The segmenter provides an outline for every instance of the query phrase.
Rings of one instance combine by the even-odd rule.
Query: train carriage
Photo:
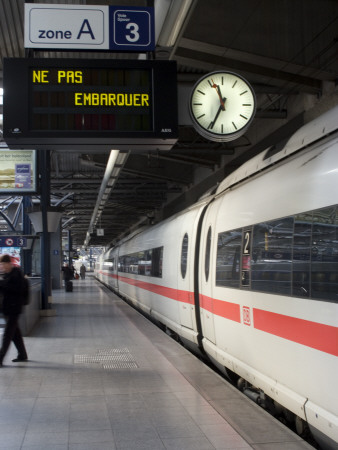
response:
[[[136,233],[122,242],[112,250],[118,263],[118,288],[114,287],[100,268],[96,277],[120,293],[119,294],[156,320],[181,337],[193,350],[198,351],[198,337],[196,321],[194,294],[194,264],[198,232],[198,222],[209,200],[203,200],[186,211],[140,233]],[[101,258],[107,258],[107,254]]]
[[[204,221],[201,242],[201,257],[211,261],[200,265],[200,288],[201,308],[203,343],[205,350],[221,370],[229,369],[237,374],[325,434],[332,432],[333,424],[337,427],[337,400],[324,385],[334,385],[338,370],[337,359],[338,241],[337,177],[338,159],[338,138],[327,137],[310,148],[273,166],[262,174],[256,174],[266,163],[261,156],[255,158],[233,175],[234,182],[219,187],[215,200],[210,205]],[[208,281],[204,270],[210,264]],[[235,178],[247,178],[240,184]],[[252,166],[257,170],[251,176]],[[288,152],[299,150],[296,146]]]

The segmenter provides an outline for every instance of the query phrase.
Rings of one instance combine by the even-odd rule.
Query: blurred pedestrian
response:
[[[84,264],[82,263],[81,267],[80,268],[80,273],[81,279],[85,279],[86,272],[86,268]]]
[[[2,367],[3,360],[9,348],[11,342],[12,340],[18,352],[17,357],[12,362],[19,362],[26,361],[28,358],[18,321],[21,313],[24,302],[24,277],[19,267],[14,266],[9,255],[5,254],[0,257],[0,269],[3,274],[3,277],[0,281],[0,290],[3,295],[3,304],[2,308],[6,324],[2,340],[2,345],[0,351],[0,367]]]
[[[69,281],[73,278],[73,274],[71,269],[68,264],[66,264],[62,267],[63,277],[65,282]]]
[[[74,279],[72,270],[67,263],[62,268],[63,275],[65,287],[65,291],[68,292],[68,291],[72,291],[72,283],[70,280]]]

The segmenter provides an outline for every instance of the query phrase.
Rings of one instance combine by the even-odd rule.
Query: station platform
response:
[[[113,450],[196,450],[227,449],[296,450],[313,448],[230,385],[220,376],[122,300],[87,274],[86,280],[73,280],[74,292],[53,291],[54,316],[43,317],[25,340],[30,361],[14,364],[11,360],[17,356],[13,343],[0,371],[0,450]]]

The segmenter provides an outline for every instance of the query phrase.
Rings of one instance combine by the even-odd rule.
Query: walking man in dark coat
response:
[[[86,272],[86,268],[84,264],[82,264],[80,268],[80,273],[81,279],[85,279]]]
[[[23,296],[24,286],[23,275],[20,269],[12,264],[10,256],[6,254],[0,257],[0,270],[3,274],[3,279],[0,280],[0,291],[3,295],[3,313],[5,318],[6,324],[3,336],[1,349],[0,350],[0,367],[2,367],[3,360],[12,340],[18,351],[17,359],[16,357],[12,362],[17,362],[26,361],[28,358],[18,321],[23,308]]]

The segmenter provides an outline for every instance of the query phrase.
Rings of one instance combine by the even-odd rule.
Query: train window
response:
[[[152,250],[152,259],[151,276],[156,277],[162,277],[163,254],[163,247],[159,247]]]
[[[135,269],[134,273],[137,273],[141,275],[145,275],[150,276],[151,274],[151,266],[152,264],[151,257],[152,259],[151,250],[147,250],[149,251],[142,251],[130,256],[134,256],[135,258],[133,262]]]
[[[303,213],[295,216],[294,227],[293,250],[293,262],[292,285],[292,295],[296,296],[309,297],[310,295],[310,260],[311,246],[312,224],[312,213]]]
[[[186,232],[185,234],[182,241],[181,254],[181,275],[183,279],[185,278],[187,270],[187,266],[188,250],[188,235]]]
[[[311,296],[314,298],[337,301],[338,296],[338,220],[337,207],[331,207],[315,211],[313,217],[312,243],[311,254]]]
[[[219,233],[218,237],[217,250],[216,279],[216,285],[219,286],[239,287],[240,281],[240,261],[242,237],[242,230],[235,230],[233,231]]]
[[[210,259],[211,241],[211,227],[209,227],[207,235],[206,243],[205,258],[205,277],[206,281],[208,281],[210,268]]]
[[[300,214],[294,216],[254,225],[253,230],[253,243],[250,264],[244,266],[243,257],[245,250],[246,240],[241,241],[243,230],[239,229],[220,233],[218,237],[216,275],[216,285],[236,288],[249,287],[250,283],[243,284],[243,273],[244,269],[251,272],[251,290],[311,298],[338,302],[338,207],[335,206]],[[240,259],[241,251],[243,252],[242,259],[242,274],[241,276]],[[206,251],[206,262],[211,249]],[[248,280],[250,280],[250,273],[246,273]]]
[[[115,262],[114,258],[110,258],[111,266],[110,264],[109,271],[113,272],[114,270]]]
[[[108,260],[104,260],[103,264],[103,268],[104,270],[113,271],[114,269],[114,259],[106,259]]]
[[[252,278],[252,289],[265,292],[269,292],[290,295],[291,293],[292,255],[293,217],[288,217],[273,221],[261,223],[254,226],[251,274]]]
[[[162,277],[163,251],[163,247],[141,251],[126,255],[120,256],[118,262],[118,271],[121,272],[147,276]]]

